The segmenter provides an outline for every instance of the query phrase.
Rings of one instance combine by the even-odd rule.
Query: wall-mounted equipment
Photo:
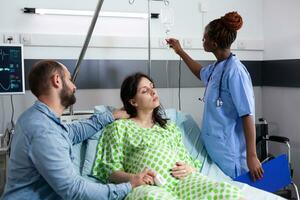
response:
[[[20,44],[0,44],[0,95],[21,94],[25,94],[24,73],[24,67],[23,50],[23,46]]]

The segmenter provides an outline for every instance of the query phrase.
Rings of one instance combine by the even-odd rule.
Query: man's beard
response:
[[[73,91],[69,90],[68,89],[68,88],[65,83],[65,81],[63,81],[63,88],[60,93],[60,97],[61,105],[65,107],[66,108],[67,108],[72,105],[76,102],[76,98]]]

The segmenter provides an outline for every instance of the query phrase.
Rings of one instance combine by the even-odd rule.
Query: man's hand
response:
[[[182,51],[183,51],[179,41],[178,40],[173,38],[168,38],[170,39],[166,39],[166,41],[169,45],[170,47],[174,49],[174,51],[178,54]]]
[[[174,166],[171,170],[171,173],[174,177],[178,179],[182,179],[194,172],[196,172],[196,169],[184,163],[179,161],[180,162],[176,162],[175,167]]]
[[[154,180],[155,174],[150,170],[146,168],[142,171],[142,172],[132,176],[130,180],[130,182],[132,186],[132,188],[139,187],[137,186],[143,185],[147,185],[145,184],[152,185],[154,184]]]
[[[252,178],[255,182],[257,179],[261,179],[263,176],[264,171],[263,170],[260,162],[257,157],[258,156],[247,156],[247,164]]]
[[[130,117],[128,113],[122,108],[121,109],[117,109],[112,113],[114,118],[117,120],[118,119],[126,119]]]

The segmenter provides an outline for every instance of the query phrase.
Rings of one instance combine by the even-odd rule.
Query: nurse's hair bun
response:
[[[230,12],[226,14],[224,14],[226,15],[220,18],[220,19],[222,23],[227,29],[231,31],[235,31],[239,30],[242,26],[243,24],[243,20],[241,16],[236,12]]]

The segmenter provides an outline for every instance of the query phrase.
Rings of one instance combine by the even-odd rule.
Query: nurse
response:
[[[204,111],[202,125],[202,138],[206,148],[210,156],[227,175],[234,178],[250,170],[251,175],[254,180],[262,178],[263,174],[263,170],[256,154],[256,136],[254,120],[254,96],[251,78],[246,68],[235,55],[231,53],[231,45],[236,38],[238,30],[242,27],[243,23],[242,17],[236,12],[229,12],[223,17],[213,20],[206,26],[203,38],[203,47],[206,52],[212,52],[215,56],[217,60],[214,64],[204,67],[199,63],[192,59],[182,48],[178,40],[173,38],[167,39],[168,43],[187,65],[194,75],[201,79],[204,83],[206,87],[203,98],[201,99],[204,103]]]

